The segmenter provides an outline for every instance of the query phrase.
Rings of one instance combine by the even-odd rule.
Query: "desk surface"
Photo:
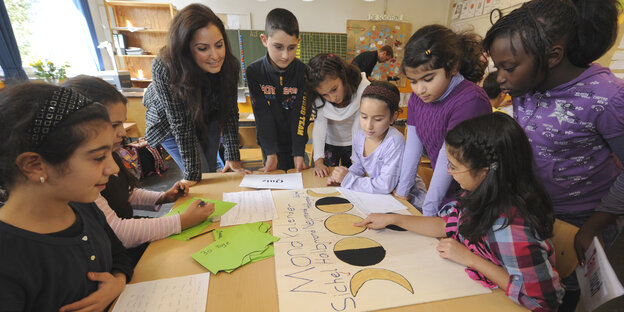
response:
[[[278,311],[278,304],[274,257],[265,260],[240,267],[230,274],[221,272],[216,275],[211,274],[206,311]],[[205,235],[187,242],[165,239],[151,243],[136,267],[131,283],[202,273],[207,273],[206,269],[189,256],[211,243],[214,239],[212,235]],[[527,311],[504,296],[503,290],[495,290],[490,294],[473,296],[389,309],[384,311],[478,311],[488,310],[493,311]],[[238,187],[243,175],[235,173],[214,174],[203,174],[203,180],[195,186],[191,187],[189,196],[201,196],[221,200],[223,192],[249,191],[253,189]],[[314,177],[312,168],[303,172],[303,183],[306,188],[325,187],[326,178]],[[184,202],[187,198],[182,198],[176,204]],[[219,227],[214,223],[208,229]]]

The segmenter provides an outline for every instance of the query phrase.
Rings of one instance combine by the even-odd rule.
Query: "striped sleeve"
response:
[[[162,206],[156,204],[158,200],[165,192],[159,192],[151,191],[139,188],[134,188],[128,200],[130,203],[133,209],[139,210],[154,211],[159,211]]]
[[[95,202],[98,207],[104,214],[108,223],[124,246],[124,247],[129,248],[135,247],[143,243],[158,240],[181,231],[180,215],[176,214],[171,216],[158,218],[126,219],[119,218],[111,208],[106,200],[103,196],[99,195]]]

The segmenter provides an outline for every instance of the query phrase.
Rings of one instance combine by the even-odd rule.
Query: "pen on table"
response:
[[[213,232],[216,229],[211,229],[211,230],[195,235],[190,237],[189,240],[203,235],[209,233]]]

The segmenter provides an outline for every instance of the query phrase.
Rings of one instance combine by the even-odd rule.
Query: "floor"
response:
[[[181,171],[177,166],[173,160],[165,160],[170,169],[161,174],[163,176],[153,175],[144,178],[141,183],[143,188],[156,191],[166,191],[176,182],[182,179],[183,175]],[[607,255],[612,266],[620,281],[624,281],[624,235],[620,235],[612,247],[607,251]],[[595,311],[602,312],[609,312],[624,311],[624,295],[605,304]],[[161,216],[170,210],[173,204],[165,204],[159,212],[152,212],[135,210],[136,215],[155,217]],[[580,303],[576,311],[584,311]]]

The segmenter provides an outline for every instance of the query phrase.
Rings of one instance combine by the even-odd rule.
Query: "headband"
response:
[[[50,133],[65,119],[74,112],[92,103],[84,96],[68,88],[57,88],[40,107],[29,129],[30,139],[31,143],[37,147],[42,143],[46,136]]]
[[[387,88],[380,86],[372,85],[368,85],[364,90],[362,94],[362,98],[368,95],[373,95],[379,97],[383,99],[387,102],[393,104],[398,105],[400,101],[400,95],[392,91]]]

